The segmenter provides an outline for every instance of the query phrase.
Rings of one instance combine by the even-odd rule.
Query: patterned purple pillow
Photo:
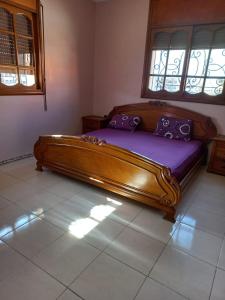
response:
[[[108,125],[109,128],[119,129],[128,130],[135,130],[138,125],[140,124],[141,120],[141,118],[140,117],[135,115],[117,114],[118,115],[114,115]]]
[[[193,124],[192,120],[179,119],[170,117],[162,116],[159,121],[158,120],[156,131],[155,129],[154,135],[166,137],[170,139],[182,140],[187,142],[191,140],[191,136]]]

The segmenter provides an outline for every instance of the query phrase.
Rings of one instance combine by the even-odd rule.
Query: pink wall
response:
[[[93,113],[102,115],[107,113],[116,105],[143,101],[147,101],[140,98],[148,12],[148,0],[109,0],[95,5],[91,0],[43,0],[45,15],[46,56],[46,67],[48,111],[44,113],[43,106],[43,98],[39,96],[0,96],[0,161],[32,152],[33,145],[39,135],[50,133],[76,134],[80,132],[82,115]],[[212,117],[219,128],[220,133],[225,133],[225,107],[223,106],[184,103],[174,102],[175,105],[179,105],[203,113]]]
[[[147,24],[149,0],[109,0],[109,1],[98,3],[96,9],[95,55],[94,72],[94,88],[93,105],[94,113],[102,115],[107,113],[111,110],[113,106],[118,105],[143,101],[148,101],[148,99],[140,99],[143,69]],[[212,117],[218,128],[220,133],[225,134],[225,106],[212,105],[189,103],[172,102],[172,104],[181,106],[204,114]]]
[[[48,112],[43,112],[43,98],[39,96],[0,96],[0,161],[32,152],[34,142],[40,134],[53,133],[59,133],[70,134],[80,132],[81,120],[81,115],[88,114],[92,111],[91,101],[92,95],[93,69],[94,23],[95,13],[95,6],[91,0],[43,0],[45,15],[46,59],[47,92],[48,106]]]

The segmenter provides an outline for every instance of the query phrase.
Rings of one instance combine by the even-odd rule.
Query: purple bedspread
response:
[[[132,132],[123,130],[106,128],[86,133],[86,135],[93,136],[106,140],[107,143],[121,147],[138,154],[147,157],[147,158],[171,169],[172,174],[176,177],[179,182],[185,175],[199,158],[203,151],[202,143],[198,140],[194,140],[187,142],[176,140],[170,140],[166,138],[162,137],[155,136],[151,133],[144,131],[138,131]]]

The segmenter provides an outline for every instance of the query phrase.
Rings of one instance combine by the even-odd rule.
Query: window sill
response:
[[[43,95],[46,94],[42,91],[41,90],[29,91],[23,92],[25,91],[1,91],[0,89],[0,97],[3,96],[22,96],[37,95]]]
[[[205,94],[201,94],[193,96],[186,94],[181,95],[180,93],[173,93],[169,94],[165,92],[157,92],[143,91],[140,98],[156,99],[172,101],[189,102],[194,103],[198,103],[216,105],[225,105],[225,99],[224,94],[221,98],[221,96],[208,96]]]

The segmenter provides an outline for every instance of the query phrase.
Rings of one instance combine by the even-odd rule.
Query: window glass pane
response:
[[[180,90],[181,78],[182,77],[166,77],[165,82],[165,90],[169,92],[178,92]]]
[[[0,68],[0,82],[5,85],[8,86],[13,86],[17,84],[18,84],[18,77],[16,68]]]
[[[21,69],[19,71],[20,79],[20,83],[25,86],[33,86],[35,83],[35,75],[33,70],[29,70]]]
[[[224,79],[218,78],[207,78],[205,84],[204,92],[209,95],[214,96],[216,96],[222,94],[224,85]]]
[[[15,44],[14,37],[12,36],[13,35],[0,33],[0,46],[1,44],[0,51],[0,64],[3,65],[15,65],[16,63]]]
[[[162,50],[153,50],[152,53],[152,59],[151,63],[150,74],[164,75],[165,74],[165,70],[167,57],[168,51]]]
[[[6,30],[7,31],[11,31],[12,33],[13,29],[13,18],[12,14],[11,14],[5,9],[1,7],[0,8],[0,29]]]
[[[207,72],[207,76],[211,76],[218,77],[220,76],[225,77],[225,49],[212,49],[210,57],[209,64]]]
[[[32,66],[33,64],[33,47],[32,40],[20,38],[17,39],[18,55],[18,64],[22,66]]]
[[[188,73],[189,76],[205,76],[206,72],[207,63],[209,52],[209,50],[207,49],[200,49],[196,50],[192,50],[191,53],[189,62]]]
[[[204,79],[202,78],[196,78],[194,77],[190,78],[191,77],[187,78],[186,82],[185,91],[190,94],[197,94],[202,92],[203,85]]]
[[[31,36],[32,36],[32,23],[30,19],[22,14],[17,14],[15,18],[15,22],[16,32],[20,34]]]
[[[167,75],[182,75],[183,69],[184,64],[185,50],[170,50],[169,53],[168,63],[167,70]]]
[[[164,77],[160,76],[150,76],[149,81],[149,89],[153,91],[159,91],[163,89],[163,87]]]

